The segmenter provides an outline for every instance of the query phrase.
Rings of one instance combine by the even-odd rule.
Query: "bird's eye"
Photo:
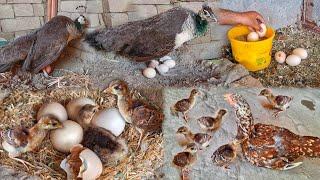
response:
[[[209,16],[209,12],[205,10],[204,9],[204,14],[207,16]]]
[[[115,85],[114,89],[118,90],[122,88],[120,86],[116,86]]]

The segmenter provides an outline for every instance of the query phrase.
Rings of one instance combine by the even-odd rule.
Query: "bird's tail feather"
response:
[[[98,50],[102,50],[103,48],[102,44],[101,43],[97,38],[97,35],[101,34],[100,33],[100,31],[96,31],[86,34],[85,39],[85,41],[89,43],[89,45],[97,49]]]
[[[303,153],[303,155],[309,157],[320,158],[320,138],[311,136],[302,136],[300,140],[300,148]]]

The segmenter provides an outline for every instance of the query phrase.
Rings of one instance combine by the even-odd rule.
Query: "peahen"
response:
[[[18,62],[23,61],[23,65],[22,69],[25,71],[29,71],[35,73],[37,73],[45,67],[49,65],[59,58],[61,54],[71,40],[81,37],[87,24],[87,19],[81,15],[74,20],[64,16],[57,16],[52,19],[39,29],[27,35],[18,38],[0,49],[0,73],[8,70],[13,65]]]
[[[99,50],[104,50],[108,52],[114,52],[118,54],[129,58],[139,62],[143,62],[162,57],[181,46],[186,42],[205,34],[208,28],[208,21],[210,20],[217,21],[212,9],[207,5],[203,5],[202,9],[197,13],[190,10],[179,7],[177,7],[147,19],[128,23],[116,27],[110,28],[100,29],[86,35],[86,41],[92,46]]]

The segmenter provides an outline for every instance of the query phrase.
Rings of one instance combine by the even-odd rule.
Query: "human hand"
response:
[[[265,21],[261,14],[255,11],[247,11],[249,12],[244,12],[240,13],[240,19],[239,19],[241,24],[248,26],[251,31],[260,31],[261,29],[260,25],[261,23],[265,23]]]

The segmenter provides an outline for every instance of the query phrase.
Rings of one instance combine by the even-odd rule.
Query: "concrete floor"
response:
[[[201,116],[212,115],[220,108],[228,109],[228,113],[223,120],[221,128],[213,134],[213,138],[209,147],[198,155],[198,160],[193,167],[191,173],[191,178],[196,180],[201,179],[244,179],[248,180],[265,179],[288,179],[292,180],[311,179],[319,179],[320,175],[319,167],[320,163],[320,159],[305,159],[303,164],[299,167],[288,171],[279,171],[256,167],[247,162],[243,157],[238,157],[236,161],[230,166],[230,170],[226,171],[213,165],[210,158],[212,154],[218,147],[231,141],[236,135],[236,129],[235,116],[234,112],[228,104],[223,100],[223,94],[230,92],[236,92],[243,95],[248,101],[251,107],[255,119],[255,123],[262,123],[271,124],[286,128],[300,135],[308,135],[320,137],[320,90],[308,89],[274,89],[275,94],[283,94],[295,96],[289,109],[277,119],[273,118],[272,111],[261,107],[267,101],[263,98],[258,98],[257,95],[261,89],[232,89],[215,88],[211,89],[201,89],[206,93],[206,97],[199,98],[196,105],[189,114],[190,117],[189,126],[193,132],[201,132],[200,128],[195,120]],[[164,142],[165,152],[163,173],[165,174],[165,179],[179,179],[179,173],[171,164],[174,155],[184,149],[179,147],[175,139],[175,132],[181,126],[185,125],[183,119],[171,116],[170,107],[178,100],[187,97],[191,89],[166,89],[164,93],[165,105],[165,111],[166,119],[163,126]]]

